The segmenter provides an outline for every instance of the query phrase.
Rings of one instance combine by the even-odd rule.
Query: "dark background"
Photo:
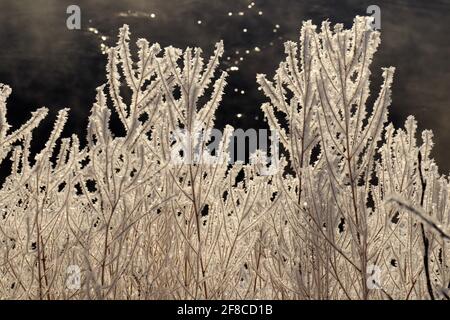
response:
[[[87,118],[95,96],[95,88],[105,82],[105,70],[106,56],[102,54],[101,44],[109,46],[115,43],[119,27],[125,23],[130,25],[133,43],[140,37],[159,42],[163,46],[172,45],[178,47],[201,46],[207,56],[211,53],[217,40],[223,39],[226,49],[221,68],[226,69],[236,65],[240,70],[230,72],[226,94],[217,115],[217,127],[222,127],[227,123],[243,129],[265,127],[259,105],[267,99],[257,90],[256,73],[267,73],[270,78],[284,56],[283,41],[297,40],[302,21],[310,19],[317,24],[326,19],[334,23],[342,22],[349,28],[355,15],[364,15],[368,6],[374,3],[381,8],[381,23],[382,41],[372,67],[374,90],[381,83],[381,66],[396,66],[396,73],[393,89],[393,101],[390,111],[390,118],[397,126],[402,125],[408,114],[416,115],[420,129],[428,128],[434,130],[436,146],[434,154],[442,173],[447,174],[450,168],[448,145],[450,141],[449,119],[450,45],[450,0],[422,1],[393,0],[389,1],[325,0],[312,1],[290,0],[215,0],[125,0],[115,1],[107,0],[71,1],[61,0],[0,0],[0,82],[10,85],[14,91],[8,102],[8,119],[15,129],[29,117],[31,112],[41,106],[50,108],[51,114],[35,133],[34,148],[39,148],[45,143],[57,111],[65,107],[71,108],[69,121],[64,134],[78,133],[82,140],[86,132]],[[69,31],[66,26],[66,8],[71,4],[80,5],[82,13],[82,30]]]

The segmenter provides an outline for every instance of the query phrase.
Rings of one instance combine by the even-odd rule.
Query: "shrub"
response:
[[[60,138],[69,110],[60,111],[52,132],[43,150],[30,161],[31,132],[46,115],[47,109],[39,109],[25,125],[10,134],[6,116],[6,100],[11,90],[3,84],[0,88],[0,161],[10,155],[12,170],[0,191],[1,231],[0,297],[17,299],[421,299],[446,297],[449,280],[447,239],[449,187],[447,178],[441,175],[430,154],[433,143],[431,131],[423,131],[421,145],[415,140],[416,122],[409,116],[403,129],[395,129],[387,120],[394,68],[383,69],[384,81],[374,105],[368,106],[371,61],[380,41],[380,34],[367,28],[368,18],[356,17],[351,30],[324,22],[319,32],[310,21],[303,24],[299,44],[288,41],[285,45],[286,56],[270,82],[265,75],[258,75],[257,81],[270,102],[262,106],[270,127],[279,137],[284,153],[268,171],[264,152],[256,151],[250,164],[230,162],[229,148],[234,129],[228,125],[215,151],[210,150],[215,111],[220,103],[226,82],[226,72],[216,75],[224,44],[217,43],[212,57],[205,64],[200,48],[181,50],[137,40],[138,61],[131,60],[129,26],[121,27],[117,46],[109,49],[106,71],[108,82],[99,88],[89,119],[86,147],[81,147],[77,136]],[[125,132],[124,136],[113,136],[109,126],[111,110],[117,113]],[[74,279],[68,271],[80,272],[79,287]],[[276,154],[276,141],[272,140],[271,154]],[[286,118],[286,126],[279,125],[281,118]],[[124,97],[124,87],[129,91],[129,99]],[[178,152],[181,140],[184,152]]]

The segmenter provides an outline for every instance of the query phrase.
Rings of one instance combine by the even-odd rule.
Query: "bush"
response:
[[[60,138],[69,110],[60,111],[52,132],[43,150],[30,162],[31,133],[48,112],[45,108],[36,111],[29,122],[11,134],[6,119],[6,101],[11,91],[5,84],[0,87],[0,161],[10,156],[12,169],[0,192],[1,232],[0,297],[14,299],[421,299],[446,297],[449,280],[447,239],[449,187],[447,178],[439,174],[430,152],[433,145],[431,131],[423,131],[421,144],[416,143],[416,121],[409,116],[403,129],[395,129],[387,120],[394,68],[383,69],[384,82],[373,106],[368,106],[371,61],[380,41],[379,33],[367,28],[368,18],[356,17],[351,30],[324,22],[319,32],[311,22],[304,22],[299,45],[290,41],[285,44],[286,55],[271,81],[259,74],[256,80],[270,101],[262,106],[271,129],[277,133],[284,154],[268,167],[265,152],[257,151],[249,164],[230,161],[229,148],[234,129],[228,125],[215,151],[210,150],[215,111],[220,103],[226,82],[226,71],[216,75],[224,44],[217,43],[213,55],[206,64],[199,48],[182,50],[138,40],[138,62],[131,59],[129,26],[121,27],[117,46],[109,49],[107,68],[108,84],[98,87],[87,130],[87,145],[81,149],[78,137]],[[109,129],[110,111],[116,111],[126,134],[116,138]],[[273,138],[270,154],[275,155],[278,147]],[[130,91],[130,99],[123,98],[125,88]],[[180,141],[184,141],[182,153],[178,152]],[[281,118],[286,118],[286,126],[279,125]]]

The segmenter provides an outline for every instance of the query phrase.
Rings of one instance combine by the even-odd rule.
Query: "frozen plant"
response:
[[[264,75],[257,75],[257,81],[269,101],[262,106],[269,125],[280,141],[280,147],[272,140],[270,155],[282,153],[269,167],[266,162],[267,154],[259,150],[252,155],[250,164],[229,162],[234,129],[228,125],[218,142],[213,134],[216,111],[222,100],[227,74],[217,69],[224,51],[222,42],[217,43],[211,57],[205,61],[200,48],[163,48],[144,39],[137,40],[137,59],[133,58],[128,25],[120,29],[117,45],[109,49],[106,69],[107,83],[98,88],[89,119],[85,147],[77,136],[61,137],[69,109],[60,110],[45,147],[33,157],[30,150],[32,131],[46,115],[47,109],[39,109],[25,125],[12,133],[6,119],[6,101],[10,93],[9,86],[0,85],[0,162],[9,157],[12,170],[0,189],[0,298],[17,299],[433,299],[448,298],[449,265],[449,180],[440,174],[430,154],[433,145],[431,131],[423,131],[421,142],[416,141],[416,121],[409,116],[403,129],[396,129],[387,119],[394,68],[385,68],[382,73],[384,80],[374,104],[368,105],[371,61],[381,40],[379,32],[368,29],[368,18],[356,17],[351,30],[325,21],[319,31],[310,21],[303,24],[299,43],[288,41],[285,45],[286,57],[270,80]],[[114,136],[109,125],[112,112],[116,114],[124,130],[121,136]],[[79,283],[69,282],[68,270],[79,270]]]
[[[290,166],[295,175],[291,177],[280,174],[279,181],[284,207],[273,216],[279,221],[271,227],[277,255],[267,261],[274,266],[267,272],[281,287],[285,287],[282,297],[326,299],[413,298],[435,298],[434,292],[439,292],[448,285],[445,239],[428,233],[414,215],[407,213],[403,206],[386,205],[385,201],[392,195],[401,195],[415,206],[424,208],[428,214],[436,217],[440,224],[448,224],[448,180],[438,174],[436,166],[430,156],[432,141],[430,131],[423,132],[423,145],[418,147],[415,138],[415,121],[411,116],[406,123],[406,132],[400,129],[396,135],[392,124],[386,125],[394,68],[385,68],[382,73],[384,80],[377,98],[372,106],[367,105],[370,81],[370,63],[380,41],[379,33],[366,27],[368,18],[356,17],[352,28],[347,30],[340,23],[331,28],[329,21],[323,23],[319,33],[311,22],[304,22],[301,32],[299,50],[296,43],[285,42],[286,60],[282,62],[272,82],[263,75],[258,76],[258,83],[272,103],[262,105],[271,128],[280,130],[283,144],[289,155]],[[382,283],[375,283],[370,271],[373,265],[381,269]],[[287,122],[287,131],[280,127],[275,110],[285,115]]]

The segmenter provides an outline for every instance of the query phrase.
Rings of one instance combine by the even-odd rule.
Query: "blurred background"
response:
[[[130,25],[133,44],[140,36],[164,46],[171,45],[176,47],[201,46],[207,56],[213,52],[215,41],[224,40],[226,52],[220,68],[229,71],[228,86],[217,116],[217,127],[221,128],[226,124],[245,129],[266,127],[259,106],[267,100],[257,88],[256,73],[266,73],[270,78],[284,56],[283,41],[297,40],[302,21],[311,19],[316,25],[327,19],[333,23],[342,22],[349,28],[355,15],[365,15],[367,6],[374,4],[380,6],[382,41],[372,67],[372,95],[377,94],[381,80],[381,66],[396,66],[396,72],[393,90],[393,101],[390,111],[390,120],[400,127],[409,113],[417,117],[420,129],[432,129],[435,134],[435,157],[442,173],[448,174],[450,167],[450,132],[449,128],[450,112],[450,36],[450,0],[420,1],[394,0],[385,1],[329,0],[306,1],[302,0],[104,0],[0,0],[0,82],[11,86],[14,92],[8,101],[8,120],[15,128],[29,118],[30,112],[44,105],[52,111],[48,118],[35,133],[34,148],[43,147],[58,110],[65,107],[71,108],[70,117],[64,134],[77,133],[82,140],[86,133],[87,118],[94,100],[96,87],[104,83],[106,57],[101,51],[115,43],[119,27],[126,23]],[[81,8],[81,30],[68,30],[66,26],[67,6],[75,4]]]

